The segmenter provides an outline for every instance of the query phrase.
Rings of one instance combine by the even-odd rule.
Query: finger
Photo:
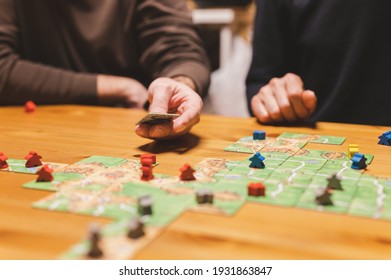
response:
[[[160,139],[165,138],[174,134],[172,127],[172,124],[168,124],[148,125],[142,124],[137,127],[135,132],[140,136],[145,138],[154,139]]]
[[[166,138],[169,136],[173,136],[177,134],[174,132],[172,123],[168,123],[166,124],[159,124],[151,126],[149,130],[149,136],[154,139],[161,139]]]
[[[262,87],[260,91],[260,98],[265,108],[266,109],[271,120],[275,122],[279,122],[283,120],[283,118],[277,102],[273,93],[272,88],[268,85],[263,87]]]
[[[202,99],[197,95],[190,95],[191,97],[186,101],[179,106],[178,111],[180,115],[178,118],[173,121],[173,128],[175,132],[179,133],[183,131],[188,130],[200,121],[200,116],[203,104]]]
[[[200,114],[194,114],[188,111],[185,111],[182,115],[173,121],[173,129],[176,133],[180,133],[186,130],[191,130],[189,129],[198,123],[199,123],[200,119]]]
[[[272,121],[260,98],[259,95],[256,95],[252,98],[251,103],[251,107],[255,116],[260,122],[266,124],[271,122]]]
[[[151,138],[149,134],[150,125],[142,124],[141,125],[137,125],[135,129],[135,133],[141,137],[146,138]]]
[[[314,92],[310,90],[305,90],[303,93],[303,97],[302,97],[304,105],[310,114],[311,114],[315,111],[317,103],[317,98]]]
[[[283,79],[273,78],[269,83],[272,89],[281,112],[282,116],[288,121],[294,121],[298,118],[297,117],[290,102],[289,103],[288,94],[285,85],[285,83]]]
[[[307,117],[309,113],[305,106],[303,102],[302,95],[304,90],[302,81],[300,77],[296,75],[292,74],[288,74],[284,77],[286,89],[288,93],[288,98],[292,106],[295,113],[299,118],[303,118]]]
[[[172,91],[169,87],[164,84],[160,83],[161,84],[156,84],[152,83],[148,90],[149,91],[150,101],[149,112],[158,113],[167,113],[171,97],[173,93]]]
[[[188,132],[190,130],[183,130],[183,131],[179,133],[174,131],[172,124],[160,124],[151,126],[147,125],[141,125],[138,127],[136,127],[136,134],[137,134],[142,137],[152,139],[158,140],[169,139],[177,137]]]

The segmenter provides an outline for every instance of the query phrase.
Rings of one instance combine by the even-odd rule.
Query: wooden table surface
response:
[[[327,145],[326,150],[346,151],[349,142],[359,144],[361,152],[376,155],[366,173],[391,177],[391,147],[377,145],[377,136],[391,128],[387,127],[321,123],[314,129],[301,127],[263,127],[251,118],[232,118],[204,115],[200,123],[193,129],[191,134],[173,142],[159,143],[136,136],[133,132],[135,122],[144,115],[143,111],[112,108],[73,106],[39,106],[34,114],[26,114],[21,107],[0,107],[0,149],[10,158],[23,158],[31,150],[37,151],[49,162],[73,163],[93,155],[101,155],[130,158],[145,152],[157,153],[159,163],[154,172],[176,175],[181,165],[187,162],[192,165],[207,157],[216,157],[230,159],[245,159],[245,154],[223,152],[224,148],[244,136],[251,135],[254,129],[265,129],[269,135],[276,135],[285,131],[340,136],[348,137],[342,146]],[[161,235],[137,255],[136,259],[391,259],[391,221],[382,221],[336,214],[321,213],[307,210],[246,203],[234,217],[225,217],[186,212],[167,227]],[[31,175],[0,172],[0,259],[55,259],[61,253],[85,237],[87,228],[91,221],[110,223],[107,219],[33,209],[30,204],[48,195],[48,192],[21,188],[22,184],[31,180]],[[309,149],[325,149],[324,145],[309,143]]]

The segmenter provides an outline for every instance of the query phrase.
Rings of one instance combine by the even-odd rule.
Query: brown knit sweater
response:
[[[191,18],[184,1],[170,0],[157,1],[149,0],[140,1],[124,0],[0,0],[0,104],[21,104],[30,99],[42,104],[65,103],[74,103],[95,104],[97,95],[96,82],[97,74],[107,74],[134,78],[146,85],[154,79],[161,76],[172,77],[184,75],[193,79],[200,94],[204,94],[209,82],[209,65],[200,40],[191,22]]]

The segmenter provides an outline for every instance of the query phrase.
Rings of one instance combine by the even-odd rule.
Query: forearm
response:
[[[184,1],[165,0],[163,1],[154,1],[148,0],[139,5],[138,10],[140,16],[138,24],[139,40],[142,52],[140,63],[153,78],[164,77],[173,78],[179,76],[185,76],[191,78],[195,86],[195,90],[202,96],[205,94],[209,85],[210,73],[209,62],[201,41],[195,29],[191,19],[191,15],[187,9]]]
[[[251,100],[258,92],[261,87],[265,85],[274,77],[281,77],[287,73],[286,61],[285,60],[288,46],[286,44],[290,34],[289,25],[284,16],[284,13],[286,0],[256,0],[257,10],[254,25],[253,52],[252,62],[248,74],[246,81],[246,91],[249,111],[252,115],[251,104]]]
[[[43,104],[74,103],[87,104],[96,103],[96,75],[77,73],[49,66],[47,66],[19,59],[16,55],[11,55],[0,59],[0,104],[5,105],[13,105],[22,104],[28,100],[33,100],[38,103]]]
[[[196,91],[196,87],[194,82],[190,77],[184,76],[177,76],[173,78],[175,80],[184,84],[188,86],[195,91]]]
[[[28,100],[33,100],[38,103],[42,104],[65,103],[94,103],[96,98],[96,75],[82,74],[22,59],[19,50],[22,49],[19,42],[20,34],[18,28],[18,21],[15,12],[15,1],[11,0],[2,0],[0,3],[0,104],[5,105],[13,105],[22,104]]]

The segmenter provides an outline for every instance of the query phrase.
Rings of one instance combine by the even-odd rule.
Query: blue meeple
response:
[[[388,131],[384,133],[378,137],[380,139],[378,143],[378,144],[383,145],[391,146],[391,130],[389,131]]]
[[[266,159],[258,152],[257,151],[249,160],[251,161],[251,165],[250,163],[249,167],[254,168],[265,168],[265,165],[263,161]]]

